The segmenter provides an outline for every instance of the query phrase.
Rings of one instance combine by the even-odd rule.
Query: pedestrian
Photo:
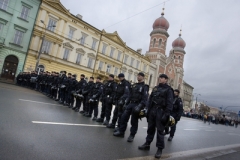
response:
[[[138,83],[133,84],[131,90],[130,94],[125,103],[126,109],[125,108],[121,119],[121,123],[118,131],[113,134],[114,136],[119,137],[124,137],[124,136],[130,116],[131,116],[131,125],[130,134],[127,141],[130,142],[132,142],[133,141],[138,129],[138,124],[139,114],[141,110],[142,109],[146,107],[148,96],[149,87],[148,85],[144,83],[144,77],[145,77],[144,73],[140,72],[137,76]]]
[[[171,128],[170,126],[171,129],[169,133],[169,127],[166,127],[165,130],[165,134],[171,133],[170,134],[170,135],[168,139],[168,141],[172,141],[173,138],[176,130],[176,127],[178,120],[179,122],[183,111],[183,108],[182,99],[179,97],[180,91],[177,89],[174,90],[174,95],[173,108],[171,112],[171,116],[174,117],[175,121],[175,126],[174,124]]]
[[[160,158],[162,154],[162,150],[163,150],[165,146],[164,141],[164,133],[165,125],[169,118],[171,110],[172,110],[173,106],[173,93],[174,95],[172,88],[168,85],[167,84],[168,77],[166,74],[162,74],[159,76],[159,80],[160,84],[158,86],[154,87],[152,92],[149,98],[148,105],[148,110],[147,117],[148,125],[146,141],[144,144],[138,147],[141,150],[149,150],[151,142],[153,141],[156,129],[157,129],[157,141],[156,145],[158,149],[155,155],[155,158]]]

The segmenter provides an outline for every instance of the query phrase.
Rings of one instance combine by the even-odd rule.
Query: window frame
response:
[[[77,52],[76,64],[80,65],[81,64],[82,54],[78,53]],[[79,59],[79,57],[80,57],[80,58]]]
[[[117,60],[120,61],[121,59],[122,52],[120,51],[118,51],[118,55]]]
[[[22,9],[20,14],[20,18],[25,19],[23,20],[27,20],[31,9],[28,7],[24,5],[22,5]],[[27,10],[28,11],[26,15],[23,10],[24,8],[27,9]],[[27,17],[22,16],[24,15]],[[25,11],[26,11],[26,10],[25,9]]]
[[[139,63],[140,63],[138,59],[136,65],[137,70],[139,67]]]
[[[118,68],[116,66],[114,70],[114,75],[118,75]]]
[[[56,26],[57,22],[57,20],[51,17],[49,17],[48,25],[47,26],[47,30],[54,32],[56,27],[51,27],[54,25]]]
[[[98,70],[102,71],[104,62],[100,61],[99,60]]]
[[[98,40],[97,40],[93,38],[93,40],[92,44],[91,49],[96,50],[96,45]]]
[[[65,48],[63,56],[63,60],[66,60],[67,61],[69,56],[70,50],[71,49]]]
[[[0,8],[1,9],[6,11],[8,7],[9,1],[10,0],[3,0],[3,3],[1,3]],[[4,5],[5,7],[6,8],[3,7]]]
[[[131,58],[131,65],[132,67],[135,59],[132,57]]]
[[[161,48],[162,40],[163,39],[159,39],[159,44],[158,48]]]
[[[15,34],[14,34],[13,42],[14,44],[21,46],[23,40],[24,32],[21,31],[17,29],[15,29]],[[20,41],[19,41],[19,36],[21,35],[22,37],[20,37]],[[19,35],[19,34],[21,34]],[[16,37],[17,36],[17,37]],[[16,39],[17,38],[17,39]]]
[[[74,29],[70,27],[69,28],[68,38],[72,40],[73,38],[73,34],[74,36],[75,29]]]
[[[80,39],[80,43],[81,45],[85,45],[86,38],[88,35],[82,32],[82,37]]]
[[[44,39],[43,43],[42,41],[43,45],[42,43],[42,48],[41,53],[49,54],[52,43],[53,42],[47,41],[49,40]]]
[[[89,58],[87,66],[88,68],[92,68],[93,59],[94,58],[88,57]]]
[[[124,57],[124,63],[127,64],[128,58],[130,56],[126,55]]]
[[[107,73],[111,73],[111,67],[113,67],[109,64],[107,64],[106,71]]]
[[[111,47],[111,49],[109,57],[113,58],[113,56],[115,49],[114,47]]]
[[[103,53],[105,56],[106,52],[107,44],[103,43],[102,51],[102,55]]]

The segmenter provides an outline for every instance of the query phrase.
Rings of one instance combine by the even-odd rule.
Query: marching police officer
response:
[[[175,130],[176,132],[176,127],[177,123],[180,119],[183,112],[183,106],[181,98],[179,97],[180,91],[177,89],[174,90],[174,95],[173,108],[170,114],[171,114],[172,118],[173,116],[175,120],[175,125],[172,126],[170,131],[170,135],[168,139],[168,141],[172,141],[172,140],[174,136]],[[169,132],[169,127],[166,127],[165,130],[165,134],[168,134]]]
[[[96,82],[92,89],[90,91],[88,95],[89,97],[89,115],[88,113],[87,117],[92,117],[92,114],[94,110],[94,116],[92,120],[97,120],[98,112],[98,106],[100,95],[102,94],[103,86],[101,82],[101,78],[99,77],[97,77]]]
[[[132,142],[138,129],[138,124],[139,114],[141,110],[142,109],[147,106],[146,105],[148,97],[149,86],[144,83],[144,73],[140,72],[137,77],[138,83],[136,83],[132,86],[130,94],[126,101],[126,105],[125,103],[126,108],[121,118],[121,123],[118,131],[113,134],[115,136],[120,137],[124,137],[124,134],[126,130],[128,121],[131,115],[131,124],[132,126],[130,130],[130,135],[128,138],[128,142]]]
[[[90,77],[90,78],[86,86],[84,88],[83,86],[82,93],[83,97],[84,95],[85,103],[84,101],[85,109],[83,115],[84,116],[86,116],[86,118],[89,114],[90,107],[89,102],[89,97],[88,95],[93,88],[95,84],[94,81],[94,77]]]
[[[82,113],[84,113],[86,109],[85,108],[85,102],[84,104],[85,100],[85,97],[83,96],[81,97],[76,97],[76,103],[75,107],[71,108],[77,112],[79,112],[81,105],[83,102],[83,111],[80,111],[80,113],[84,114]],[[85,79],[84,80],[85,76],[84,74],[81,74],[81,77],[79,82],[77,83],[76,88],[76,93],[78,94],[82,94],[82,91],[83,89],[87,84],[86,80]]]
[[[114,93],[114,91],[116,87],[116,83],[114,81],[114,76],[115,75],[111,74],[110,73],[108,81],[103,87],[103,92],[101,98],[102,104],[102,108],[100,118],[97,119],[96,122],[100,122],[101,124],[104,121],[104,122],[103,125],[108,125],[110,120],[112,109]],[[106,118],[105,122],[104,120],[105,116]]]
[[[148,114],[147,112],[148,127],[146,141],[143,145],[138,147],[141,150],[148,150],[150,149],[150,145],[153,140],[156,129],[157,127],[157,141],[156,145],[158,149],[155,155],[155,158],[160,158],[162,154],[162,150],[163,150],[165,146],[164,143],[164,132],[165,126],[169,119],[170,113],[173,107],[173,91],[171,87],[167,85],[168,76],[165,74],[161,74],[159,79],[160,83],[158,86],[154,87],[154,88],[149,98],[148,105]]]
[[[118,76],[118,77],[120,81],[117,85],[115,90],[114,101],[113,103],[115,104],[114,115],[112,121],[113,122],[108,125],[107,124],[107,128],[115,128],[115,126],[118,119],[118,128],[117,128],[113,131],[117,131],[120,126],[121,122],[121,117],[123,112],[123,108],[125,101],[128,97],[130,92],[130,87],[131,87],[130,83],[126,80],[125,79],[125,75],[122,73],[121,72]]]

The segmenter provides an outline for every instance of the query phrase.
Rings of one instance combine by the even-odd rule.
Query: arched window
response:
[[[174,58],[175,60],[175,56],[174,54]]]
[[[44,72],[45,68],[43,65],[38,65],[37,70],[39,72]]]
[[[181,59],[180,55],[179,58],[180,59]]]
[[[161,48],[162,39],[159,39],[159,46],[157,47]]]
[[[154,37],[153,43],[153,47],[155,47],[156,39]]]

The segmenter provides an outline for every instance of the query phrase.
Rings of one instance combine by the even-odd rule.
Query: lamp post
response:
[[[44,26],[45,32],[44,32],[42,40],[41,45],[38,56],[35,68],[35,70],[36,72],[39,64],[40,58],[42,53],[43,43],[45,39],[46,30],[46,26],[43,20],[40,20],[42,24],[43,22]],[[49,28],[52,27],[57,27],[54,25],[50,26],[48,26]],[[39,72],[38,73],[39,75]]]

